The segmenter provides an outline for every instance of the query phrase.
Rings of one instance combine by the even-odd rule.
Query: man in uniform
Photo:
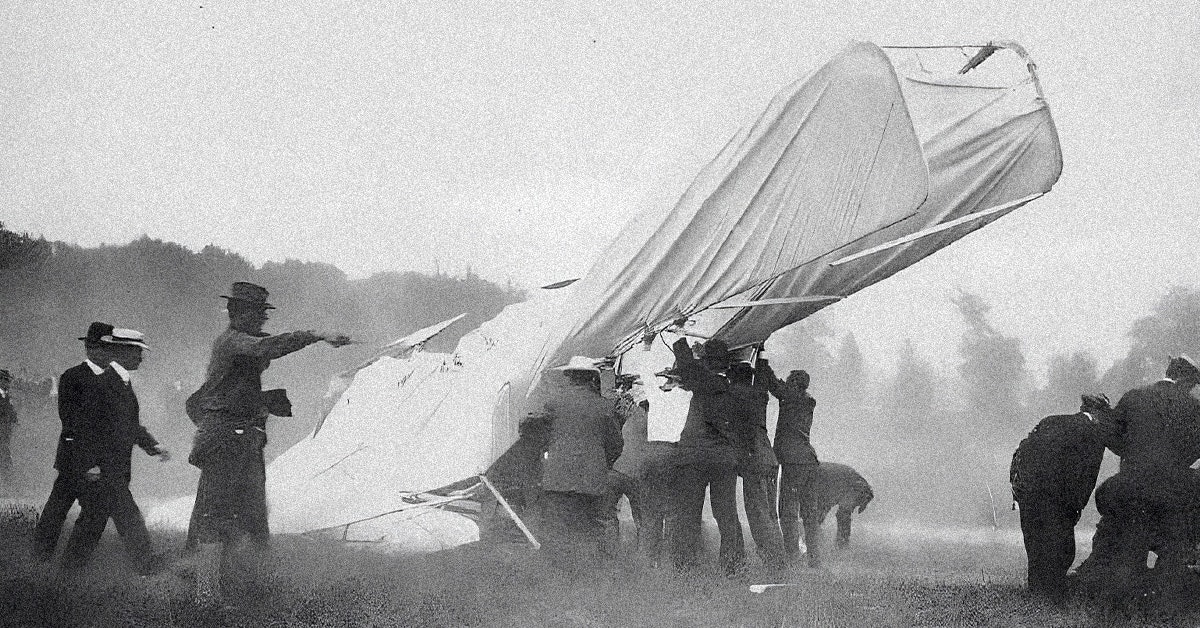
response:
[[[9,392],[12,379],[9,371],[0,369],[0,491],[7,491],[12,490],[14,482],[12,471],[12,461],[10,447],[10,441],[13,429],[17,423],[17,415],[9,397]]]
[[[348,336],[302,331],[271,335],[262,332],[271,306],[266,288],[247,282],[235,282],[227,296],[229,327],[215,340],[203,385],[187,401],[188,416],[198,426],[189,462],[202,470],[188,532],[188,546],[198,546],[197,600],[206,606],[222,601],[218,585],[221,558],[243,535],[263,551],[269,544],[265,490],[264,452],[267,415],[290,416],[290,409],[281,395],[269,395],[262,390],[262,375],[272,361],[322,340],[337,348],[350,343]]]
[[[1119,444],[1121,460],[1118,473],[1105,480],[1096,491],[1096,504],[1101,516],[1094,538],[1092,553],[1077,570],[1081,581],[1112,605],[1120,605],[1136,597],[1144,585],[1159,593],[1176,594],[1192,577],[1187,568],[1192,549],[1189,545],[1189,514],[1196,502],[1197,480],[1189,466],[1200,457],[1200,402],[1188,393],[1200,382],[1200,366],[1184,355],[1169,360],[1164,380],[1132,390],[1122,396],[1111,416],[1111,438]],[[1152,549],[1158,557],[1152,569],[1147,574],[1147,558]]]
[[[799,557],[800,521],[803,525],[808,565],[813,568],[821,566],[821,532],[815,490],[819,469],[819,461],[810,441],[810,434],[816,401],[808,394],[809,376],[805,370],[792,370],[785,381],[779,379],[764,360],[761,364],[759,373],[769,390],[779,401],[779,411],[774,444],[774,451],[782,469],[779,487],[778,509],[785,550],[794,561]]]
[[[130,380],[130,372],[138,369],[143,359],[143,350],[148,349],[143,334],[135,330],[117,328],[100,338],[107,350],[110,366],[95,379],[102,387],[93,402],[100,402],[102,410],[95,416],[102,421],[94,425],[90,436],[95,444],[96,465],[87,472],[85,488],[79,496],[81,512],[69,537],[64,556],[64,566],[70,568],[82,567],[88,563],[109,519],[113,520],[129,555],[140,573],[155,572],[160,566],[160,560],[154,553],[144,519],[130,492],[132,447],[136,444],[149,455],[158,457],[162,463],[170,459],[169,451],[160,446],[140,422],[138,401]]]
[[[760,558],[767,567],[778,570],[785,567],[786,559],[776,506],[778,462],[772,448],[766,425],[769,394],[764,378],[755,376],[755,369],[744,361],[732,365],[729,374],[731,394],[738,399],[737,407],[745,415],[735,422],[742,434],[740,438],[742,450],[738,468],[742,483],[743,501],[749,526]],[[759,360],[760,368],[766,360]]]
[[[35,528],[33,553],[38,560],[48,560],[53,556],[67,515],[71,507],[79,498],[88,484],[89,469],[95,476],[100,470],[98,464],[102,455],[101,444],[104,437],[100,429],[106,422],[105,390],[109,382],[103,378],[111,359],[102,338],[113,333],[113,325],[101,322],[92,322],[85,336],[79,338],[84,344],[86,357],[85,361],[63,372],[58,382],[58,413],[62,426],[53,466],[59,472]]]
[[[1010,467],[1010,478],[1014,499],[1019,506],[1020,521],[1027,557],[1027,584],[1031,591],[1059,599],[1066,594],[1066,575],[1075,558],[1075,528],[1095,486],[1105,447],[1096,433],[1095,420],[1090,413],[1097,410],[1097,398],[1085,396],[1079,412],[1071,415],[1054,415],[1042,419],[1015,450]]]
[[[744,543],[736,502],[737,467],[740,450],[740,433],[734,422],[744,415],[737,409],[738,399],[730,393],[730,383],[723,373],[729,368],[732,356],[724,342],[718,339],[710,340],[701,347],[698,360],[685,338],[680,338],[671,346],[676,360],[672,368],[681,388],[692,393],[688,414],[676,448],[675,478],[668,527],[672,557],[676,567],[682,569],[696,565],[699,548],[705,491],[708,490],[713,515],[716,520],[721,537],[719,555],[721,566],[730,575],[737,573],[744,563]]]

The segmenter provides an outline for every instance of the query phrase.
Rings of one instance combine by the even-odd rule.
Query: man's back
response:
[[[1042,419],[1016,449],[1010,467],[1010,475],[1014,496],[1018,502],[1041,498],[1052,498],[1080,511],[1086,505],[1095,486],[1105,447],[1096,436],[1090,420],[1084,413],[1069,415],[1053,415]]]

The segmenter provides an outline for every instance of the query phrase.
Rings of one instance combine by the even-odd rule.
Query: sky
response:
[[[1055,353],[1089,350],[1104,366],[1128,350],[1127,330],[1170,285],[1200,285],[1200,265],[1193,263],[1200,226],[1194,218],[1200,195],[1200,6],[1192,0],[1150,3],[1047,1],[901,3],[875,0],[708,3],[524,1],[419,3],[319,0],[198,2],[9,2],[0,6],[0,219],[10,228],[83,245],[126,242],[144,234],[198,249],[213,243],[258,262],[291,258],[332,263],[356,278],[385,270],[466,271],[531,287],[580,275],[629,218],[642,210],[671,203],[738,128],[753,121],[775,92],[857,39],[883,44],[981,43],[993,39],[1016,39],[1035,60],[1065,153],[1062,178],[1048,195],[896,276],[827,309],[821,316],[840,332],[853,331],[869,359],[887,363],[908,336],[937,362],[953,363],[959,319],[949,299],[961,288],[989,301],[997,329],[1020,338],[1035,370]]]

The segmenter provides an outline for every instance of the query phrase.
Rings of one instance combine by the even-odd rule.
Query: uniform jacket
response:
[[[1083,412],[1072,415],[1054,415],[1042,419],[1016,449],[1010,467],[1010,477],[1014,497],[1018,503],[1044,499],[1067,505],[1075,511],[1080,511],[1086,506],[1095,487],[1105,447],[1096,435],[1093,421]]]
[[[1163,380],[1153,384],[1131,390],[1121,397],[1113,416],[1118,438],[1123,442],[1124,452],[1121,458],[1121,471],[1133,466],[1158,467],[1187,467],[1200,457],[1200,401],[1190,396],[1186,390],[1169,380]]]
[[[148,451],[154,451],[158,444],[140,422],[138,401],[132,389],[110,367],[97,376],[87,364],[83,363],[65,371],[60,378],[58,395],[59,411],[62,428],[54,466],[62,473],[81,474],[94,467],[100,467],[101,477],[128,480],[131,466],[131,451],[135,444]]]
[[[318,336],[306,330],[259,337],[229,327],[214,342],[205,382],[188,400],[188,414],[198,427],[189,462],[200,467],[208,461],[229,455],[240,456],[257,448],[261,450],[266,441],[267,404],[262,389],[262,375],[272,360],[291,353],[320,340]]]
[[[681,339],[673,348],[675,359],[673,369],[678,377],[679,387],[692,393],[687,417],[678,442],[681,463],[687,463],[693,456],[698,461],[736,465],[741,449],[741,437],[743,432],[735,422],[745,417],[738,407],[739,401],[730,391],[730,382],[724,375],[709,370],[694,358],[685,340]]]
[[[743,384],[731,384],[730,392],[737,401],[737,408],[742,417],[734,422],[741,433],[740,439],[742,449],[739,466],[743,472],[771,474],[779,462],[773,450],[766,424],[769,393],[763,377],[756,377],[753,385]]]
[[[779,412],[775,435],[774,452],[780,464],[818,464],[819,460],[810,440],[810,435],[816,401],[807,392],[780,380],[768,366],[763,363],[757,374],[764,382],[767,388],[779,401]]]
[[[617,420],[613,400],[606,399],[588,386],[562,384],[556,388],[545,405],[546,413],[551,422],[550,435],[543,467],[543,488],[548,491],[573,492],[594,495],[606,493],[608,472],[621,453],[623,444]]]

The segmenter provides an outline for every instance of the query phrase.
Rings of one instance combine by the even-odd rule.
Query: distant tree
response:
[[[993,327],[987,316],[991,308],[977,295],[961,291],[953,300],[963,318],[966,328],[959,347],[960,363],[958,372],[963,382],[963,394],[967,407],[967,426],[977,426],[976,433],[987,441],[995,444],[1008,443],[1015,436],[1023,436],[1022,430],[1028,377],[1019,339],[1002,334]]]
[[[1061,354],[1053,356],[1049,362],[1045,386],[1033,392],[1030,397],[1029,406],[1030,415],[1027,419],[1027,426],[1031,427],[1040,418],[1054,414],[1072,413],[1078,409],[1081,395],[1099,391],[1100,384],[1096,359],[1086,352],[1076,352],[1070,355]]]
[[[1132,342],[1128,354],[1112,366],[1102,379],[1101,386],[1111,394],[1119,394],[1129,389],[1154,381],[1162,376],[1169,356],[1185,353],[1196,359],[1200,359],[1200,292],[1192,288],[1177,286],[1171,288],[1156,304],[1151,314],[1134,322],[1129,333]]]

